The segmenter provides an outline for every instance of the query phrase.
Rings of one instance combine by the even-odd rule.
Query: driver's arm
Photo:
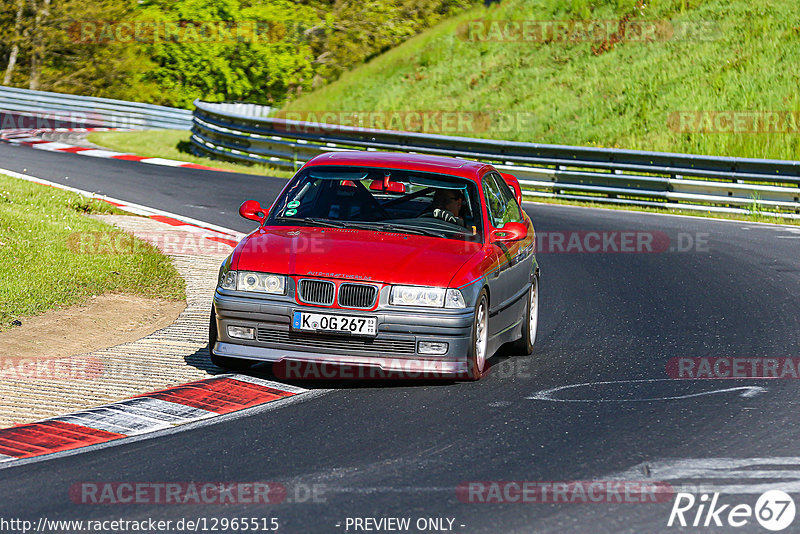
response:
[[[463,219],[452,214],[449,210],[441,208],[435,208],[432,213],[432,217],[439,219],[462,226],[465,226],[465,223]]]

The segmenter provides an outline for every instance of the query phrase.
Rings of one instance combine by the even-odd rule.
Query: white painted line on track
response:
[[[85,427],[127,435],[135,435],[171,427],[171,424],[142,417],[137,414],[128,413],[109,406],[86,410],[50,419]]]
[[[304,393],[308,391],[307,389],[282,383],[272,381],[241,374],[236,374],[229,377],[233,379],[275,389],[278,389],[294,393]]]
[[[676,380],[672,378],[665,379],[649,379],[590,382],[566,385],[539,391],[525,399],[534,400],[567,403],[599,403],[650,402],[655,401],[680,400],[735,391],[741,391],[739,396],[745,398],[751,398],[768,390],[764,387],[751,385],[711,390],[681,395],[640,398],[598,398],[580,399],[560,398],[553,395],[560,392],[574,389],[598,386],[663,382],[678,384],[684,382],[698,381],[709,382],[705,378]]]
[[[304,395],[295,395],[272,402],[209,418],[190,422],[184,425],[176,426],[148,433],[127,437],[123,440],[110,441],[76,449],[62,451],[40,456],[19,459],[13,458],[8,458],[9,462],[0,458],[0,469],[6,469],[38,462],[72,456],[86,452],[100,450],[121,445],[125,445],[144,440],[166,436],[180,432],[193,430],[225,422],[229,422],[243,418],[250,417],[278,409],[300,402],[304,402],[329,393],[334,390],[326,389],[308,390]]]
[[[800,457],[758,457],[754,458],[683,458],[663,459],[642,463],[623,471],[602,477],[606,480],[640,480],[645,467],[649,473],[648,478],[669,483],[675,491],[687,491],[695,493],[748,494],[761,494],[774,488],[789,493],[800,492]],[[720,485],[719,480],[730,480]],[[783,467],[786,469],[773,469],[776,467]]]
[[[186,162],[174,160],[159,158],[148,158],[140,160],[141,163],[177,167],[186,164]]]
[[[59,150],[66,148],[70,148],[72,146],[64,143],[53,141],[55,142],[40,143],[32,146],[38,149],[43,150],[50,150],[54,151]]]
[[[106,431],[125,434],[129,436],[136,435],[163,429],[197,420],[214,417],[218,414],[202,409],[153,398],[142,397],[130,399],[117,403],[77,412],[51,419]]]
[[[124,155],[123,153],[104,150],[98,149],[90,149],[81,151],[81,155],[94,157],[105,158],[110,158],[113,156],[117,156]]]
[[[131,213],[148,216],[155,215],[160,215],[168,217],[200,227],[231,235],[238,240],[242,238],[245,234],[241,232],[181,215],[107,196],[83,190],[18,172],[0,168],[0,174],[4,174],[16,178],[69,191],[91,198],[95,198],[113,203],[125,205],[122,209]]]
[[[114,406],[123,406],[130,413],[137,414],[151,419],[160,420],[170,423],[181,424],[187,422],[215,416],[215,413],[198,408],[154,398],[144,397],[137,397],[119,402]]]

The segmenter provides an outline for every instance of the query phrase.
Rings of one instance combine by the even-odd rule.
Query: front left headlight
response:
[[[462,308],[466,306],[462,293],[456,289],[449,289],[437,287],[403,286],[393,286],[390,297],[390,305],[413,306],[448,308]]]
[[[282,275],[245,271],[227,271],[220,274],[219,282],[218,286],[223,289],[283,295],[286,293],[286,277]]]

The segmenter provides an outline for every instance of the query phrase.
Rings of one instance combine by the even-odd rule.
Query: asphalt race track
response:
[[[725,487],[719,502],[753,505],[765,486],[797,492],[800,479],[800,415],[800,381],[791,379],[675,380],[666,372],[670,358],[800,357],[800,231],[784,227],[614,211],[526,204],[538,232],[550,238],[558,232],[581,232],[646,232],[670,238],[671,252],[538,253],[542,272],[539,333],[532,357],[494,356],[490,374],[478,383],[350,382],[302,383],[304,387],[326,390],[273,410],[254,410],[187,429],[0,470],[0,516],[27,519],[152,519],[277,517],[281,532],[357,532],[352,518],[408,517],[413,525],[419,518],[451,518],[454,532],[665,532],[681,530],[667,525],[674,498],[658,503],[498,503],[462,502],[455,488],[469,481],[657,481]],[[251,197],[269,205],[286,180],[238,174],[163,167],[0,145],[0,167],[180,214],[241,231],[251,230],[251,223],[237,216],[238,204]],[[190,482],[276,482],[287,487],[287,502],[267,506],[248,504],[75,504],[69,489],[80,482]],[[753,518],[737,532],[765,532]],[[716,532],[721,529],[697,527],[687,531]],[[544,390],[586,384],[553,392]],[[306,493],[317,487],[316,500]]]

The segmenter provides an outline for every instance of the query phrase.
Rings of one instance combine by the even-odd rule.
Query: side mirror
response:
[[[520,185],[518,179],[514,176],[510,174],[500,172],[501,176],[512,191],[519,205],[522,206],[522,193]]]
[[[517,241],[521,240],[527,237],[528,233],[527,225],[519,222],[507,222],[502,228],[493,230],[491,233],[492,242],[499,242],[503,243]]]
[[[254,200],[247,200],[241,204],[239,211],[240,216],[246,219],[256,221],[260,224],[263,224],[267,217],[267,211],[261,207],[258,201]]]

